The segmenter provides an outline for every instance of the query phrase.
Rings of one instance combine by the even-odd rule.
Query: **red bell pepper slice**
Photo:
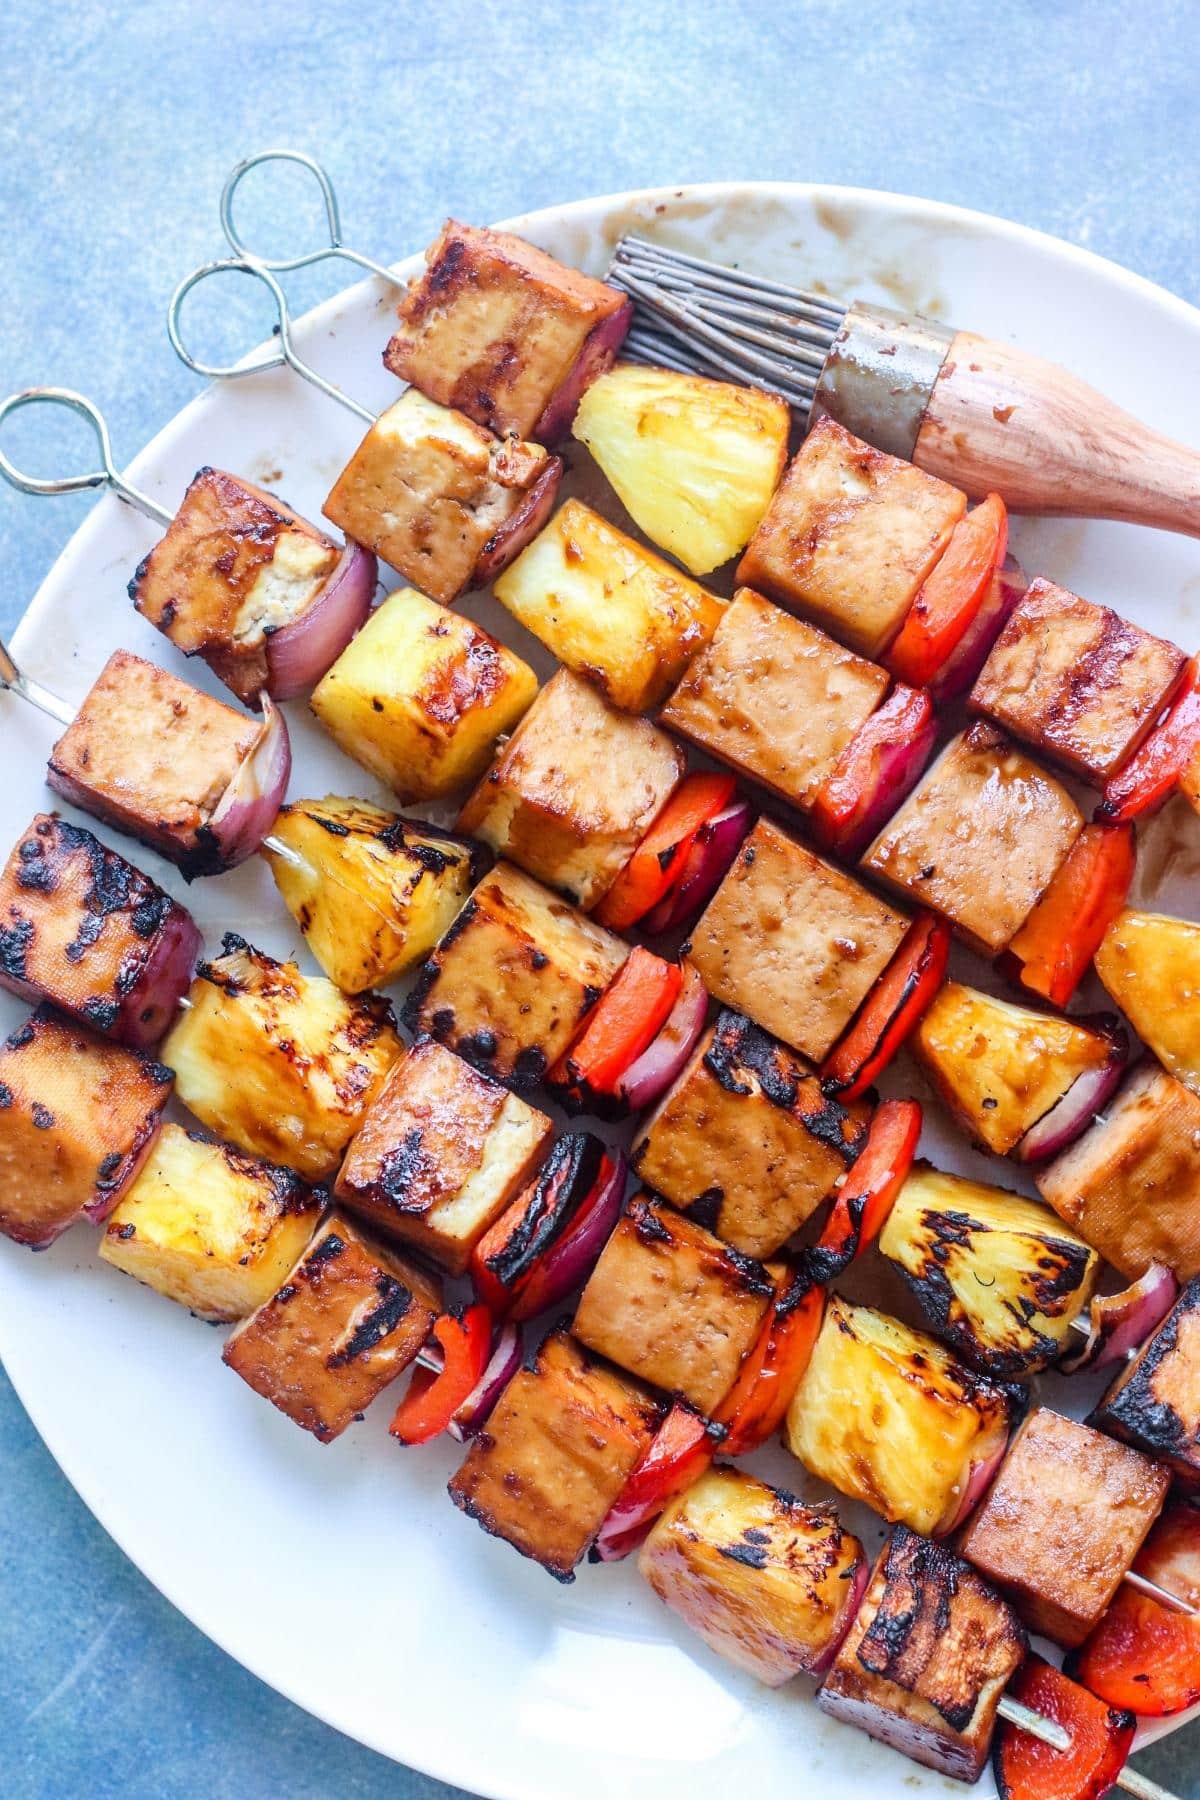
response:
[[[936,725],[933,704],[927,691],[898,683],[882,706],[866,719],[840,754],[815,799],[809,815],[814,836],[825,847],[838,849],[847,857],[858,855],[915,784],[933,747]]]
[[[918,688],[930,681],[963,637],[988,594],[994,574],[1003,562],[1007,547],[1007,510],[999,494],[990,494],[955,526],[948,545],[919,591],[885,660],[894,675]]]
[[[390,1425],[390,1434],[405,1446],[422,1445],[443,1432],[481,1379],[490,1357],[492,1322],[487,1306],[479,1304],[468,1307],[461,1318],[450,1312],[440,1315],[431,1332],[444,1353],[444,1365],[440,1373],[418,1367]]]
[[[744,1359],[732,1388],[715,1411],[715,1422],[728,1427],[722,1448],[731,1457],[748,1452],[763,1444],[780,1425],[810,1359],[824,1316],[825,1290],[806,1267],[785,1278],[756,1341]]]
[[[1188,664],[1163,717],[1125,766],[1106,784],[1094,818],[1105,823],[1124,823],[1162,806],[1200,751],[1200,659],[1193,658]]]
[[[660,810],[641,843],[593,914],[601,924],[619,932],[630,929],[660,902],[682,873],[691,844],[702,825],[724,810],[733,798],[736,784],[730,775],[697,771],[684,777]]]
[[[1052,881],[1001,957],[1001,966],[1012,969],[1020,985],[1064,1008],[1089,968],[1104,935],[1124,904],[1136,870],[1136,844],[1133,824],[1109,825],[1086,825]]]
[[[881,1074],[923,1016],[943,980],[950,950],[950,929],[931,913],[920,913],[913,922],[895,955],[868,995],[851,1026],[828,1057],[820,1073],[825,1090],[846,1101],[861,1097]]]
[[[620,1560],[639,1546],[669,1501],[703,1474],[712,1460],[717,1434],[705,1418],[686,1402],[675,1402],[640,1462],[636,1465],[599,1531],[595,1548],[600,1561]]]
[[[588,1016],[581,1034],[549,1073],[547,1083],[584,1102],[589,1097],[616,1097],[622,1076],[659,1033],[674,1006],[682,985],[682,969],[639,946],[633,949],[607,990]]]
[[[1037,1656],[1029,1655],[1008,1689],[1014,1699],[1063,1727],[1071,1735],[1071,1749],[1060,1751],[1005,1720],[997,1725],[993,1746],[993,1765],[1000,1800],[1099,1800],[1113,1785],[1127,1759],[1135,1731],[1134,1714],[1111,1708]]]
[[[1123,1583],[1107,1611],[1072,1660],[1070,1672],[1105,1703],[1145,1716],[1164,1716],[1183,1711],[1200,1699],[1200,1618],[1181,1614]],[[1200,1511],[1184,1501],[1170,1502],[1152,1529],[1133,1566],[1134,1570],[1190,1604],[1200,1606]]]
[[[886,1100],[878,1106],[871,1121],[866,1144],[839,1188],[812,1256],[821,1281],[833,1279],[877,1238],[911,1169],[922,1127],[922,1107],[914,1100]]]

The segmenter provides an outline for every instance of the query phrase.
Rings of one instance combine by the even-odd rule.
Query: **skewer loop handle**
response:
[[[346,247],[342,240],[339,206],[332,181],[324,167],[308,153],[286,148],[271,148],[241,160],[226,179],[220,199],[220,220],[225,237],[237,258],[273,272],[296,270],[333,257],[347,260],[394,285],[404,285],[389,269],[370,258]],[[289,257],[270,258],[258,255],[247,246],[237,229],[233,214],[233,199],[239,184],[250,171],[265,164],[287,162],[308,170],[317,182],[323,203],[328,234],[328,243]]]

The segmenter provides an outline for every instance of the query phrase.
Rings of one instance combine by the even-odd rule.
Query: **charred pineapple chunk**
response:
[[[214,1321],[234,1321],[254,1311],[277,1290],[309,1240],[320,1217],[320,1202],[292,1171],[168,1123],[162,1127],[140,1171],[109,1218],[100,1247],[100,1257],[202,1317]]]
[[[233,934],[226,934],[219,958],[200,964],[186,1009],[163,1045],[163,1055],[175,1070],[178,1096],[202,1122],[250,1154],[289,1164],[308,1181],[322,1181],[335,1172],[342,1156],[402,1048],[388,1003],[375,995],[348,998],[325,978],[304,976],[293,962],[280,963]]]
[[[631,712],[645,712],[660,703],[684,672],[692,657],[709,641],[722,615],[724,603],[617,529],[583,503],[572,498],[564,503],[550,523],[495,582],[495,593],[514,618],[542,642],[563,665],[597,685],[615,707]]]
[[[921,1764],[964,1782],[978,1781],[987,1760],[1000,1698],[1027,1651],[1026,1636],[1008,1604],[956,1555],[900,1525],[892,1532],[876,1563],[863,1603],[817,1695],[819,1707],[832,1717],[855,1726]]]
[[[661,1406],[640,1386],[587,1352],[564,1328],[548,1335],[535,1359],[512,1378],[448,1488],[452,1501],[488,1533],[503,1539],[563,1583],[568,1582],[651,1441],[661,1415]]]
[[[535,695],[538,681],[530,667],[476,625],[409,588],[389,596],[320,681],[310,700],[315,715],[341,748],[407,801],[435,799],[468,785],[485,770],[498,737],[513,727]]]
[[[481,871],[482,856],[476,847],[423,821],[403,818],[365,801],[329,796],[322,800],[299,800],[283,805],[270,834],[293,854],[285,855],[266,844],[263,851],[281,895],[323,971],[346,993],[354,994],[395,981],[429,953],[454,918]]]
[[[1119,1373],[1089,1422],[1156,1458],[1170,1470],[1182,1487],[1193,1492],[1200,1490],[1200,1280],[1188,1282],[1167,1318]]]
[[[249,1386],[324,1444],[338,1437],[417,1356],[443,1306],[437,1281],[335,1212],[323,1222],[278,1291],[235,1329],[225,1344],[223,1359]]]
[[[1001,1453],[1012,1420],[1013,1398],[1008,1390],[970,1371],[932,1337],[878,1311],[831,1294],[815,1348],[786,1415],[785,1442],[810,1472],[880,1513],[889,1522],[901,1522],[928,1534],[952,1529],[974,1467],[991,1463]]]
[[[149,1151],[171,1088],[172,1071],[142,1054],[101,1040],[42,1006],[0,1045],[0,1233],[35,1250],[45,1248],[78,1219],[104,1220],[132,1180]]]
[[[1072,1320],[1087,1307],[1101,1263],[1095,1252],[1045,1207],[1010,1192],[918,1165],[906,1180],[878,1239],[881,1253],[898,1266],[931,1325],[973,1367],[998,1378],[1025,1375],[1050,1366],[1068,1347]]]
[[[614,709],[594,688],[564,668],[543,689],[461,811],[458,828],[479,837],[497,853],[590,911],[613,883],[684,773],[685,759],[680,749],[657,726]]]
[[[532,1089],[575,1039],[582,1022],[614,978],[629,952],[623,942],[507,863],[501,863],[480,882],[426,964],[404,1004],[403,1020],[414,1032],[428,1033],[477,1067],[520,1091]]]
[[[1200,1095],[1200,923],[1126,907],[1114,920],[1096,952],[1095,971],[1140,1037],[1167,1070],[1192,1091]]]
[[[1009,1593],[1028,1628],[1070,1648],[1079,1644],[1106,1609],[1164,1503],[1170,1476],[1145,1456],[1080,1423],[1039,1406],[1025,1419],[989,1492],[967,1526],[959,1548],[978,1570]]]

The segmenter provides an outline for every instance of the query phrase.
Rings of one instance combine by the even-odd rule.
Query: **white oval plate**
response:
[[[480,1532],[443,1495],[458,1452],[449,1444],[403,1454],[385,1436],[388,1401],[328,1449],[300,1432],[221,1366],[220,1335],[95,1260],[93,1236],[80,1227],[39,1258],[0,1241],[0,1353],[23,1402],[67,1477],[132,1560],[198,1627],[271,1685],[350,1736],[447,1781],[513,1800],[643,1800],[823,1786],[846,1799],[963,1791],[818,1714],[805,1681],[771,1693],[710,1655],[646,1591],[632,1567],[587,1569],[566,1589]],[[1200,312],[1108,262],[1017,226],[927,202],[852,190],[746,183],[626,194],[537,212],[512,224],[562,258],[601,273],[616,237],[628,229],[810,286],[917,308],[1058,358],[1158,427],[1187,439],[1199,414]],[[276,487],[314,518],[360,427],[289,373],[272,372],[204,393],[165,429],[133,466],[134,479],[172,505],[197,466],[210,461]],[[156,535],[146,522],[106,496],[67,547],[24,618],[13,646],[30,674],[73,699],[82,696],[105,656],[120,643],[174,667],[176,655],[129,607],[124,582]],[[1125,526],[1019,521],[1013,540],[1025,563],[1194,647],[1200,639],[1200,550],[1191,542]],[[395,294],[371,281],[312,312],[296,331],[300,349],[358,398],[382,408],[399,390],[379,363]],[[229,878],[199,882],[186,894],[211,947],[232,927],[274,954],[296,954],[299,938],[258,862]],[[41,782],[54,727],[0,694],[5,779],[0,797],[0,851],[49,800]],[[288,708],[297,758],[291,793],[376,793],[298,706]],[[1200,836],[1170,810],[1150,834],[1144,859],[1164,903],[1186,911],[1185,884],[1200,869]],[[985,1170],[934,1117],[923,1147],[946,1166]],[[534,646],[488,598],[469,608],[527,656]],[[817,1491],[783,1450],[770,1450],[757,1464],[805,1494]],[[872,1552],[882,1536],[877,1519],[841,1506]],[[135,859],[178,894],[176,872],[135,848]],[[1053,1381],[1048,1391],[1078,1411],[1084,1392]],[[23,1009],[0,995],[0,1026],[12,1028]],[[1026,1187],[1012,1165],[990,1165],[993,1180]],[[220,693],[196,663],[189,677]]]

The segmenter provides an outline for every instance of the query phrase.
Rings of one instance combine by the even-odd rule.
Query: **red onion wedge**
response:
[[[697,918],[724,878],[750,828],[753,815],[746,801],[736,800],[698,829],[678,879],[664,897],[641,922],[641,928],[647,935],[654,936],[685,928]]]
[[[377,585],[377,562],[375,556],[354,541],[348,541],[339,561],[307,608],[296,618],[268,635],[266,650],[269,694],[277,701],[289,700],[311,692],[366,620]]]
[[[1001,1434],[997,1443],[982,1459],[972,1461],[960,1496],[948,1523],[940,1526],[932,1535],[937,1537],[950,1535],[965,1523],[984,1495],[1003,1459],[1008,1445],[1009,1435],[1006,1431]]]
[[[172,1022],[181,999],[188,991],[203,944],[202,936],[188,910],[172,900],[145,958],[122,997],[118,1018],[109,1035],[121,1043],[137,1049],[149,1049],[161,1039]]]
[[[540,532],[548,521],[553,510],[564,471],[563,460],[557,456],[550,458],[546,467],[508,518],[485,543],[477,560],[473,576],[473,586],[484,586],[493,581]]]
[[[681,964],[682,987],[667,1020],[653,1041],[630,1066],[621,1079],[620,1090],[630,1112],[639,1112],[656,1103],[684,1068],[703,1032],[706,1021],[709,997],[698,971],[686,961]]]
[[[855,1566],[853,1577],[847,1584],[847,1593],[841,1610],[832,1628],[828,1643],[817,1659],[808,1666],[806,1672],[814,1678],[823,1678],[831,1666],[857,1617],[870,1580],[871,1563],[864,1554]]]
[[[973,686],[993,646],[1029,585],[1029,578],[1010,551],[992,582],[989,591],[963,636],[928,684],[930,694],[936,703],[942,704],[959,697]]]
[[[629,1166],[623,1152],[614,1152],[610,1172],[598,1184],[591,1197],[585,1199],[572,1222],[546,1252],[518,1297],[510,1315],[514,1321],[526,1320],[554,1306],[584,1283],[621,1215]]]
[[[628,299],[596,325],[585,340],[573,365],[546,406],[534,430],[533,437],[540,444],[552,446],[569,432],[583,394],[595,379],[612,365],[631,326],[634,310],[632,299]]]
[[[903,802],[921,776],[937,741],[937,719],[926,690],[897,683],[883,705],[865,721],[840,758],[813,806],[811,824],[818,841],[848,861],[856,861]]]
[[[263,695],[263,724],[258,738],[203,829],[215,850],[215,870],[222,871],[238,866],[257,851],[264,837],[270,832],[285,794],[291,771],[291,748],[286,722],[269,696]]]
[[[447,1430],[458,1442],[465,1442],[482,1428],[504,1389],[520,1367],[523,1356],[523,1339],[517,1326],[505,1322],[494,1337],[490,1358],[483,1374],[475,1388],[450,1421]]]
[[[1081,1351],[1059,1362],[1063,1373],[1073,1374],[1086,1367],[1098,1370],[1124,1359],[1137,1350],[1159,1327],[1175,1303],[1179,1291],[1177,1279],[1167,1267],[1152,1262],[1142,1276],[1129,1287],[1115,1294],[1092,1297],[1089,1309],[1087,1339]]]
[[[1014,1159],[1022,1163],[1039,1162],[1054,1156],[1078,1138],[1116,1090],[1124,1073],[1128,1055],[1128,1041],[1124,1032],[1110,1017],[1095,1023],[1110,1040],[1110,1055],[1104,1063],[1079,1075],[1056,1104],[1028,1130],[1012,1152]]]

